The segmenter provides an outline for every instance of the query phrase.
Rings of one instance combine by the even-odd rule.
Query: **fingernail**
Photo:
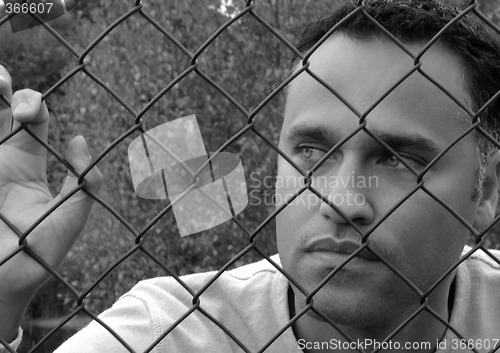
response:
[[[19,103],[14,109],[13,113],[16,115],[22,115],[27,114],[31,112],[31,108],[29,104],[22,102],[23,103]]]
[[[80,135],[81,140],[82,138],[82,143],[83,153],[89,156],[90,158],[90,153],[88,149],[88,147],[86,141],[84,137]]]

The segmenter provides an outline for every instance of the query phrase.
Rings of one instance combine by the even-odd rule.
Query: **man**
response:
[[[500,106],[498,99],[483,107],[500,89],[500,49],[486,32],[469,19],[461,19],[427,49],[426,45],[457,13],[430,0],[368,0],[362,13],[349,4],[307,27],[298,49],[304,53],[321,43],[304,61],[293,61],[279,146],[288,159],[279,158],[277,186],[277,235],[279,256],[271,259],[283,269],[264,261],[221,274],[207,289],[203,286],[214,278],[214,273],[183,276],[182,284],[171,278],[159,278],[141,282],[100,317],[61,346],[56,352],[226,352],[255,351],[278,352],[391,351],[444,352],[495,351],[500,345],[500,253],[491,251],[496,259],[480,250],[460,261],[471,233],[477,235],[492,223],[498,199],[500,155],[495,144],[473,128],[475,113],[481,111],[479,126],[496,139]],[[45,211],[65,197],[69,199],[28,235],[29,251],[54,267],[61,261],[84,224],[93,202],[77,185],[77,178],[70,173],[60,195],[52,201],[44,183],[46,150],[26,131],[21,131],[0,149],[2,215],[23,232]],[[45,269],[24,252],[17,252],[19,237],[2,224],[0,259],[10,256],[0,267],[0,335],[6,342],[19,343],[18,325],[31,296],[46,278]],[[14,130],[24,121],[42,140],[47,138],[48,111],[36,92],[25,90],[12,95]],[[91,161],[82,138],[78,136],[69,144],[66,159],[79,174]],[[85,189],[96,193],[103,178],[95,168],[85,178]],[[8,73],[3,69],[0,90],[5,96],[11,95]],[[1,128],[4,137],[9,130],[10,110],[3,108]],[[404,44],[404,50],[371,20],[375,20]],[[337,30],[327,37],[323,36],[340,22]]]

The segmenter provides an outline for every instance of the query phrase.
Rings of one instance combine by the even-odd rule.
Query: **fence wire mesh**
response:
[[[486,236],[500,216],[496,217],[489,227],[480,232],[467,220],[426,186],[424,177],[440,160],[444,155],[468,135],[478,133],[499,149],[499,142],[480,126],[481,114],[500,96],[500,91],[488,98],[486,104],[473,110],[422,69],[422,58],[447,30],[467,16],[474,16],[493,33],[500,35],[500,28],[479,11],[477,0],[471,0],[468,7],[457,12],[455,17],[433,37],[421,51],[415,54],[400,40],[376,21],[366,10],[369,5],[363,0],[356,1],[354,9],[337,25],[332,28],[307,52],[302,52],[262,16],[258,10],[258,1],[248,0],[242,9],[235,13],[194,52],[189,50],[166,28],[149,13],[146,4],[139,0],[131,4],[130,9],[117,19],[83,50],[78,50],[50,25],[35,15],[46,31],[50,32],[67,50],[74,58],[74,68],[50,88],[44,91],[41,99],[45,100],[78,74],[83,73],[101,87],[130,114],[129,128],[92,159],[91,164],[79,174],[60,153],[36,134],[28,124],[22,124],[1,140],[0,145],[4,144],[22,131],[26,131],[42,145],[63,165],[78,176],[78,186],[59,200],[56,204],[26,230],[21,232],[7,217],[0,213],[0,219],[19,236],[19,246],[7,256],[0,260],[1,267],[22,251],[26,253],[47,270],[51,276],[69,291],[73,299],[73,309],[44,337],[29,348],[29,352],[40,352],[50,339],[77,315],[85,315],[96,321],[112,334],[127,351],[134,352],[129,343],[98,317],[96,313],[87,308],[86,299],[112,271],[129,258],[138,254],[151,260],[189,292],[192,297],[192,306],[168,329],[150,345],[146,352],[153,351],[156,346],[189,316],[197,312],[216,324],[243,352],[254,352],[219,320],[204,309],[199,297],[229,268],[252,252],[265,259],[306,296],[306,305],[298,312],[267,342],[258,342],[259,352],[263,352],[301,317],[311,310],[345,336],[346,341],[355,341],[340,326],[313,306],[314,297],[326,283],[339,273],[343,267],[362,252],[370,251],[403,281],[418,294],[419,308],[386,337],[384,342],[389,342],[419,313],[426,311],[453,332],[457,337],[466,341],[469,339],[429,306],[429,296],[460,264],[477,251],[481,251],[490,256],[494,262],[500,265],[500,261],[485,245]],[[146,234],[167,214],[171,213],[173,205],[177,200],[172,200],[152,219],[139,229],[122,216],[112,205],[98,195],[86,189],[85,177],[118,145],[133,134],[148,136],[148,131],[144,126],[148,111],[168,92],[175,89],[187,76],[196,75],[215,90],[246,119],[246,124],[222,145],[210,158],[212,160],[246,134],[251,134],[290,164],[303,178],[303,186],[289,199],[278,207],[254,229],[249,229],[234,216],[231,220],[248,239],[248,244],[214,274],[211,280],[201,290],[195,291],[184,282],[183,278],[170,269],[169,262],[159,257],[145,246],[148,241]],[[30,235],[48,216],[80,190],[85,191],[123,225],[134,238],[134,244],[87,288],[78,289],[67,280],[58,269],[52,267],[30,248]],[[399,269],[369,246],[368,240],[371,234],[417,191],[422,191],[446,209],[471,232],[474,242],[470,250],[429,289],[423,292]],[[262,230],[270,225],[276,216],[306,191],[310,191],[336,211],[362,237],[362,246],[351,254],[342,264],[329,273],[319,285],[311,291],[306,289],[256,245]],[[414,187],[367,231],[360,228],[359,224],[351,219],[333,202],[313,186],[313,178],[322,165],[346,143],[360,132],[364,132],[382,146],[413,173],[416,179]],[[447,146],[422,170],[418,170],[368,127],[369,115],[376,108],[411,75],[417,72],[446,94],[464,111],[468,114],[472,123],[468,129]],[[360,111],[310,68],[309,60],[319,47],[339,28],[342,23],[359,14],[379,28],[380,32],[404,51],[413,61],[413,67],[395,83],[366,110]],[[269,102],[284,91],[288,85],[305,72],[319,82],[357,116],[360,124],[354,131],[333,146],[320,160],[306,171],[299,165],[256,125],[256,118]],[[178,76],[169,82],[165,82],[162,90],[157,93],[151,92],[151,97],[140,110],[135,109],[131,104],[89,67],[89,57],[97,46],[104,43],[107,35],[134,16],[140,16],[183,53],[189,63]],[[285,79],[253,109],[246,108],[212,77],[201,69],[199,63],[205,53],[225,31],[244,17],[251,17],[290,51],[298,65],[295,71]],[[197,170],[191,170],[193,183],[180,198],[197,186],[197,177],[210,164],[208,160]],[[0,26],[6,26],[15,13],[0,19]],[[0,341],[10,352],[14,352],[1,336]],[[489,352],[499,352],[499,347],[492,347]],[[474,352],[485,351],[472,347],[468,348]],[[10,104],[8,98],[2,97],[5,103]]]

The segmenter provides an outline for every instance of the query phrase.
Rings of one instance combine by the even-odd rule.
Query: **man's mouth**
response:
[[[314,238],[306,243],[305,252],[329,252],[342,254],[347,255],[351,255],[359,250],[362,246],[362,244],[348,239],[341,239],[337,240],[329,236],[322,236],[320,237]],[[355,257],[359,257],[368,261],[379,261],[379,258],[369,250],[365,248],[357,253],[356,253]]]

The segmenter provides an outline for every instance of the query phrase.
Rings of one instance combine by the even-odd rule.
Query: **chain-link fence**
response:
[[[59,285],[67,289],[72,302],[67,306],[72,308],[44,337],[27,348],[30,352],[38,352],[70,321],[80,315],[93,319],[110,332],[126,351],[135,351],[126,337],[122,337],[87,307],[86,300],[115,269],[132,257],[141,256],[155,263],[166,275],[170,276],[190,293],[191,305],[173,324],[151,343],[146,351],[153,351],[159,344],[191,315],[200,315],[217,326],[234,346],[246,352],[255,351],[216,316],[206,310],[201,299],[210,287],[229,269],[250,254],[265,260],[294,286],[296,294],[301,292],[304,296],[304,306],[293,313],[287,324],[271,334],[267,341],[252,343],[252,347],[259,347],[257,351],[264,352],[302,317],[313,313],[341,333],[347,342],[356,341],[327,315],[313,306],[315,297],[328,282],[336,279],[355,257],[374,257],[412,290],[419,304],[413,312],[385,337],[383,343],[389,342],[401,332],[421,313],[425,313],[454,334],[459,342],[456,351],[493,352],[500,351],[500,333],[495,337],[468,337],[430,306],[433,293],[472,255],[482,252],[492,260],[490,266],[500,267],[500,259],[486,247],[489,232],[494,227],[498,217],[484,230],[479,231],[452,206],[441,198],[436,190],[426,184],[426,178],[438,165],[461,141],[474,135],[486,145],[500,146],[494,137],[481,124],[481,118],[495,103],[500,91],[488,97],[482,97],[485,103],[472,108],[441,82],[423,69],[425,56],[448,30],[459,25],[468,26],[467,17],[474,17],[494,35],[500,35],[500,29],[478,10],[478,4],[473,0],[444,25],[427,44],[417,52],[375,20],[369,11],[372,1],[356,1],[353,7],[339,23],[331,28],[309,48],[299,50],[259,12],[257,2],[250,0],[233,12],[207,40],[194,51],[190,50],[147,11],[147,4],[137,1],[88,46],[83,50],[78,50],[46,22],[42,25],[74,56],[74,68],[43,93],[43,99],[47,99],[78,74],[84,74],[108,93],[110,98],[126,110],[132,118],[127,120],[129,127],[94,157],[90,165],[79,174],[55,148],[34,133],[29,125],[23,124],[0,141],[0,146],[25,129],[63,165],[78,175],[78,187],[63,197],[48,211],[25,231],[21,231],[2,213],[0,217],[19,237],[19,247],[0,261],[0,267],[24,251],[47,270]],[[168,93],[174,90],[190,75],[196,75],[247,121],[208,158],[194,168],[190,165],[180,163],[191,173],[192,185],[184,187],[177,197],[164,204],[159,212],[144,225],[138,227],[127,220],[111,204],[95,193],[89,192],[90,196],[124,227],[134,240],[134,244],[124,252],[89,286],[77,288],[58,270],[49,265],[35,252],[30,249],[30,234],[43,220],[80,190],[86,190],[85,177],[122,142],[134,135],[141,136],[146,151],[155,143],[168,149],[153,138],[150,131],[144,127],[148,112]],[[245,236],[248,245],[236,250],[237,255],[228,260],[199,290],[194,290],[172,269],[167,259],[161,258],[148,248],[148,233],[163,218],[173,213],[174,205],[199,186],[197,178],[216,161],[218,156],[249,134],[277,154],[301,182],[283,201],[252,230],[234,211],[234,205],[229,208],[233,230]],[[370,236],[391,217],[398,216],[398,212],[416,193],[423,193],[436,205],[447,210],[459,224],[469,230],[473,239],[471,248],[424,291],[378,249],[370,247]],[[307,288],[257,245],[263,230],[274,226],[274,220],[281,213],[303,199],[304,195],[314,195],[323,201],[322,208],[327,203],[358,235],[363,245],[350,252],[340,265],[329,271],[314,288]],[[344,24],[361,16],[367,23],[378,28],[379,36],[392,41],[414,64],[378,96],[371,105],[360,110],[356,103],[349,100],[311,67],[311,58],[321,45]],[[318,186],[316,177],[323,166],[336,152],[364,133],[381,148],[389,152],[397,164],[401,163],[414,180],[413,186],[366,229],[342,208],[342,203],[332,201]],[[357,118],[357,127],[327,149],[321,157],[307,168],[296,161],[284,147],[257,126],[257,118],[268,104],[306,72]],[[413,75],[418,73],[435,89],[446,95],[472,122],[469,127],[461,131],[420,169],[390,142],[370,127],[370,114],[375,111]],[[187,64],[178,76],[167,82],[159,92],[153,92],[138,111],[117,91],[98,76],[88,64],[88,58],[113,30],[137,16],[146,21],[187,59]],[[261,29],[269,32],[278,43],[295,57],[295,70],[278,85],[252,109],[247,108],[218,82],[218,78],[206,73],[200,66],[204,53],[216,44],[217,39],[244,18],[252,17]],[[17,15],[12,14],[0,20],[0,26],[7,26],[10,19]],[[481,347],[475,343],[467,345],[470,340],[481,339]],[[362,349],[358,347],[358,351],[378,351],[382,348]],[[306,153],[316,153],[310,145]],[[10,350],[3,338],[0,342]]]

